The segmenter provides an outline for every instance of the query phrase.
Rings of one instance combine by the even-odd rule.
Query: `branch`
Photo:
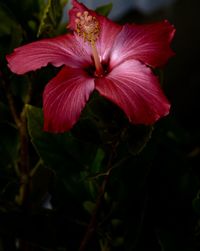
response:
[[[97,225],[97,215],[104,197],[105,189],[106,186],[108,181],[109,175],[105,175],[104,181],[103,182],[99,190],[99,194],[97,198],[95,207],[91,218],[85,234],[81,242],[81,244],[79,250],[80,251],[84,251],[87,245],[96,229]]]
[[[87,246],[93,235],[97,227],[97,216],[104,198],[105,190],[106,187],[110,176],[110,174],[113,168],[112,167],[113,156],[114,156],[116,148],[118,144],[118,141],[113,147],[111,151],[111,152],[107,166],[107,171],[105,175],[104,174],[104,179],[100,187],[98,192],[98,196],[96,200],[95,208],[94,209],[89,223],[80,245],[79,251],[85,251]]]
[[[29,88],[25,101],[24,105],[20,114],[18,114],[18,113],[15,107],[16,107],[12,94],[9,87],[10,87],[10,82],[6,75],[0,70],[0,74],[2,85],[6,95],[11,114],[15,122],[17,128],[19,132],[20,149],[19,156],[19,165],[18,169],[20,178],[20,186],[19,193],[16,197],[16,201],[17,201],[19,205],[24,205],[22,206],[27,207],[28,202],[28,198],[30,187],[29,174],[30,170],[29,163],[29,143],[27,130],[26,111],[25,106],[30,100],[31,96],[32,88],[31,84],[29,84]]]

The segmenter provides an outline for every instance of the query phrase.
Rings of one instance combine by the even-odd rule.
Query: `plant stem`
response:
[[[27,202],[29,191],[29,170],[30,172],[29,163],[29,157],[28,146],[29,146],[27,130],[26,116],[25,111],[26,113],[25,105],[30,101],[31,91],[31,84],[24,105],[20,114],[17,111],[15,107],[16,107],[12,94],[10,90],[10,84],[9,80],[5,74],[1,71],[0,72],[1,82],[5,93],[10,111],[17,128],[19,133],[20,148],[19,157],[19,161],[18,168],[20,179],[20,185],[19,194],[16,198],[17,203],[23,207],[27,207]]]
[[[24,107],[20,117],[21,123],[21,125],[19,129],[20,147],[20,159],[19,163],[20,179],[20,188],[19,195],[17,200],[18,204],[24,207],[25,208],[29,207],[28,197],[29,197],[30,188],[29,171],[30,173],[29,160],[29,149],[28,151],[29,145],[27,133],[27,124],[25,114],[25,109]]]
[[[94,209],[84,236],[83,236],[79,249],[79,251],[85,251],[87,246],[93,235],[97,227],[97,216],[104,198],[105,190],[107,184],[109,179],[112,168],[112,165],[113,157],[116,147],[118,144],[118,143],[113,146],[108,162],[107,167],[107,171],[104,177],[104,179],[100,187],[99,188],[98,195],[96,201],[95,207]]]
[[[108,181],[109,175],[106,175],[104,180],[99,190],[99,194],[97,198],[95,207],[92,215],[88,226],[85,234],[81,242],[81,244],[79,250],[79,251],[83,251],[87,248],[86,247],[92,236],[95,231],[97,224],[97,215],[99,210],[104,196],[105,190],[106,185]]]
[[[20,149],[19,156],[18,172],[20,177],[20,186],[18,194],[16,197],[16,202],[25,210],[27,210],[30,206],[29,198],[30,190],[30,185],[29,174],[30,170],[29,163],[29,149],[28,151],[29,146],[27,130],[26,112],[25,105],[30,101],[31,91],[31,85],[29,85],[29,90],[25,100],[24,105],[20,114],[18,114],[12,94],[10,90],[10,84],[9,80],[6,76],[1,70],[0,74],[2,85],[4,89],[7,99],[8,105],[10,109],[11,114],[18,130],[19,134]],[[29,246],[27,242],[21,239],[19,239],[19,244],[20,250],[27,251],[29,250]]]

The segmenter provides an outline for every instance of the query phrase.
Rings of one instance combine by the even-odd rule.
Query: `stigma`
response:
[[[75,30],[78,35],[83,38],[84,42],[88,42],[90,44],[91,48],[91,50],[95,66],[96,69],[95,74],[96,77],[102,77],[103,75],[103,69],[98,52],[96,46],[96,41],[98,40],[100,32],[100,26],[95,16],[89,15],[88,11],[84,11],[83,13],[79,12],[76,15],[75,24],[76,22],[76,28]]]

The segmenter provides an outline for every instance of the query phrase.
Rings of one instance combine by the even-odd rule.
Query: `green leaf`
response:
[[[119,247],[123,245],[124,243],[124,238],[122,237],[117,237],[117,238],[113,240],[113,246],[115,247]]]
[[[11,51],[13,48],[18,46],[21,42],[22,41],[23,31],[21,27],[7,7],[4,4],[0,3],[0,37],[1,41],[0,46],[1,53],[2,55],[2,51]]]
[[[104,5],[97,8],[96,9],[95,11],[99,14],[104,16],[108,16],[112,9],[113,5],[114,4],[110,3],[105,5]]]
[[[44,167],[40,162],[33,170],[32,168],[31,177],[31,192],[30,194],[32,207],[36,208],[40,206],[44,203],[45,203],[45,199],[48,197],[48,193],[54,182],[54,178],[55,174],[53,170],[49,168]]]
[[[10,87],[11,91],[14,96],[20,98],[25,104],[27,101],[27,99],[29,95],[30,89],[31,84],[28,75],[20,76],[15,75],[11,77],[13,78],[12,79]]]
[[[111,220],[111,222],[112,226],[116,228],[117,227],[122,225],[122,220],[114,218],[114,219]]]
[[[27,112],[28,126],[28,130],[33,144],[37,152],[47,165],[53,168],[58,171],[66,173],[75,173],[79,170],[82,170],[91,163],[96,152],[96,146],[90,143],[81,141],[73,136],[70,132],[66,133],[58,134],[48,133],[43,131],[43,114],[41,109],[34,107],[28,104],[26,107]]]
[[[158,241],[161,247],[161,251],[175,251],[179,250],[184,251],[195,251],[196,249],[188,246],[186,239],[184,239],[184,236],[182,232],[181,234],[182,229],[178,229],[178,231],[175,227],[175,229],[171,228],[170,230],[164,230],[164,229],[157,231],[157,235]]]
[[[122,146],[128,150],[128,152],[134,155],[136,155],[140,154],[145,147],[148,142],[151,138],[153,130],[153,127],[151,126],[138,126],[130,125],[124,132],[122,136],[122,140],[124,143]]]
[[[101,171],[101,168],[102,162],[105,156],[105,152],[100,148],[98,148],[96,154],[92,163],[91,168],[92,173],[96,173]]]
[[[37,35],[38,37],[42,35],[43,34],[49,34],[53,33],[58,26],[60,22],[61,19],[63,6],[64,2],[59,0],[48,0],[48,2],[45,8],[44,8],[40,24]],[[65,3],[67,2],[66,0]]]
[[[27,105],[26,107],[26,111],[28,123],[28,130],[32,143],[38,154],[43,161],[45,166],[52,168],[55,172],[57,182],[56,203],[61,204],[71,201],[72,205],[73,205],[74,198],[78,198],[77,203],[81,202],[81,205],[87,198],[87,193],[86,189],[83,185],[85,179],[81,176],[81,172],[88,169],[92,162],[96,153],[97,149],[95,145],[88,142],[85,142],[73,136],[71,132],[59,134],[48,133],[43,131],[43,114],[42,109]],[[62,189],[60,193],[59,187]]]
[[[192,204],[194,209],[196,213],[200,214],[200,191],[198,191],[196,198],[193,199]]]
[[[0,6],[0,35],[5,34],[5,35],[9,35],[11,31],[10,26],[10,21],[6,12],[5,8],[1,3]]]
[[[92,214],[94,210],[95,206],[95,203],[91,201],[85,201],[83,204],[84,209],[90,214]]]
[[[5,169],[12,166],[16,164],[17,160],[18,152],[18,133],[16,129],[9,124],[5,123],[0,123],[0,140],[1,138],[0,145],[0,168],[4,168]]]

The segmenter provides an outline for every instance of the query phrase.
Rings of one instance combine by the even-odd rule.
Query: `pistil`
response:
[[[103,68],[101,64],[100,59],[98,54],[97,49],[95,44],[91,44],[93,58],[94,60],[96,71],[97,72],[95,72],[97,76],[101,76],[103,73]]]
[[[84,13],[79,12],[77,13],[77,17],[75,21],[76,23],[76,33],[84,39],[84,42],[88,42],[90,44],[92,51],[92,55],[93,57],[96,70],[95,75],[98,76],[102,76],[103,74],[103,69],[98,52],[96,46],[96,42],[99,36],[100,28],[99,29],[99,24],[96,18],[96,17],[89,15],[90,14],[86,11],[82,12]]]

